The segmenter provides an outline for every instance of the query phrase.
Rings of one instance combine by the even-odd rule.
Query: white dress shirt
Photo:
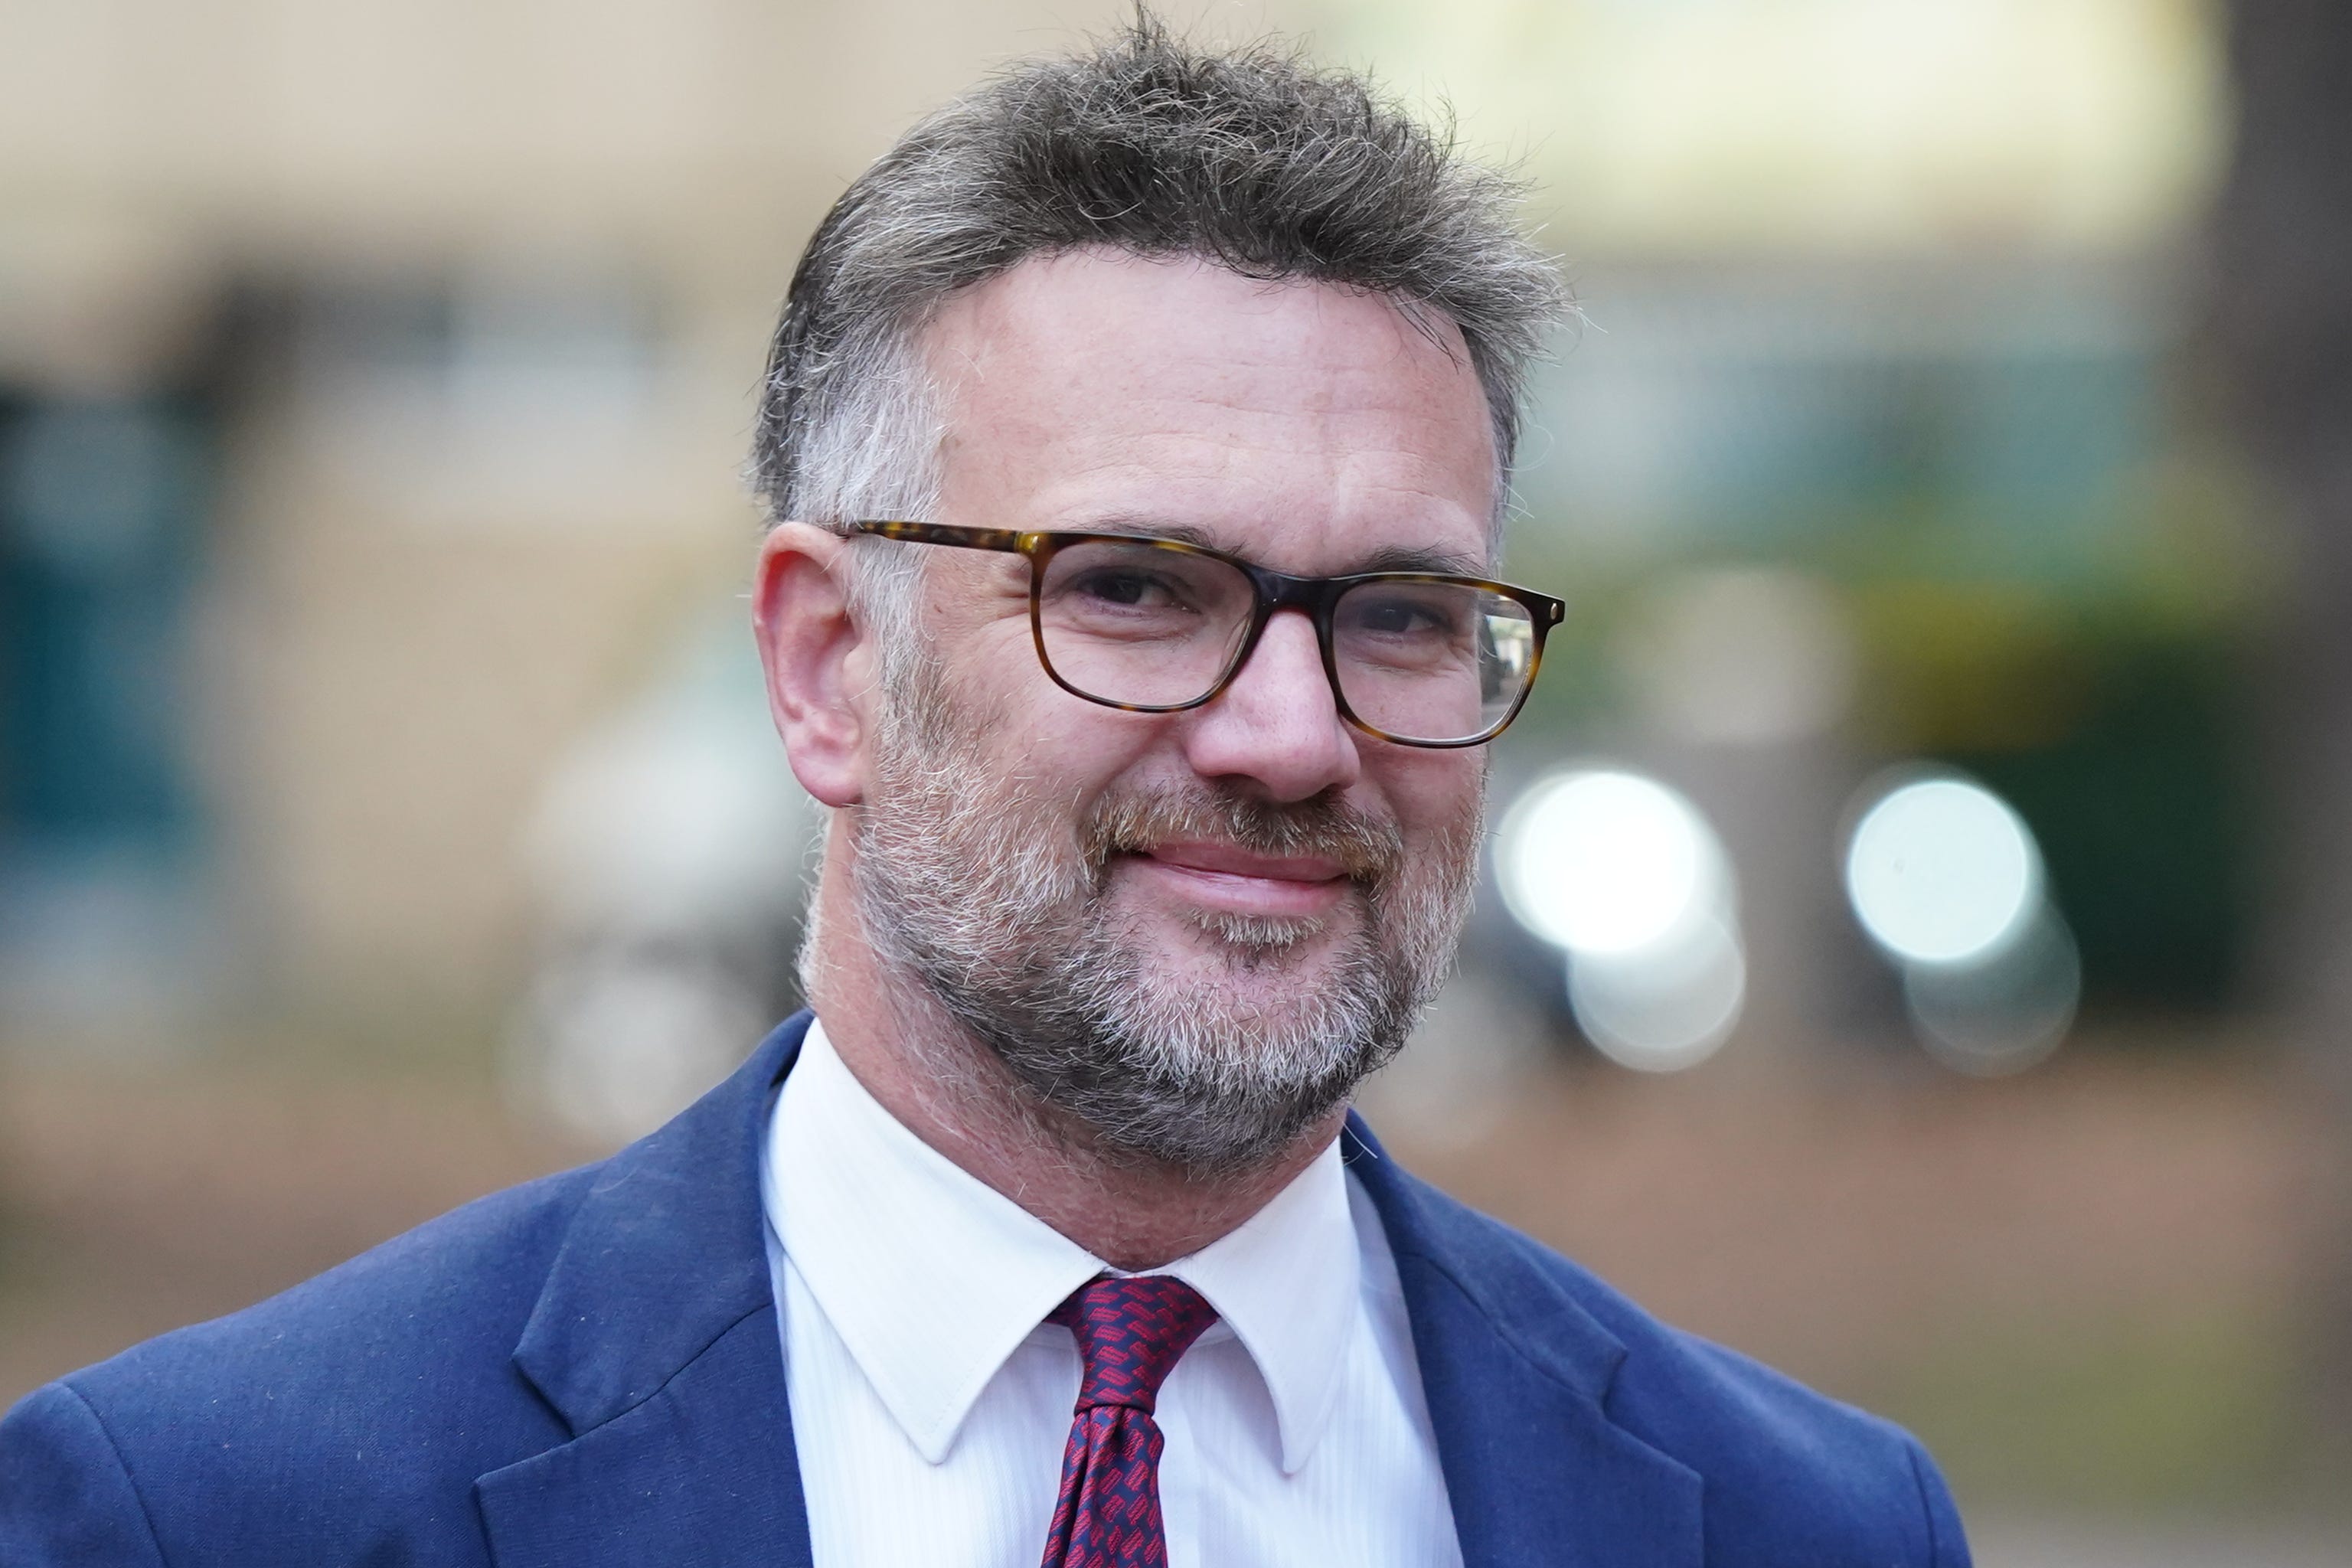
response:
[[[772,1113],[761,1178],[798,1461],[817,1568],[1038,1568],[1082,1370],[1071,1334],[1042,1320],[1105,1264],[926,1145],[867,1094],[814,1023]],[[1167,1440],[1159,1479],[1172,1568],[1275,1568],[1313,1563],[1449,1568],[1461,1561],[1391,1256],[1376,1214],[1343,1167],[1337,1142],[1239,1229],[1162,1270],[1192,1285],[1220,1314],[1166,1380],[1156,1413]]]

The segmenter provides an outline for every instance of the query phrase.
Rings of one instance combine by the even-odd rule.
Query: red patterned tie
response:
[[[1044,1568],[1166,1568],[1169,1558],[1158,1486],[1158,1467],[1165,1439],[1152,1415],[1159,1389],[1181,1355],[1216,1318],[1215,1310],[1193,1289],[1171,1277],[1098,1278],[1072,1294],[1046,1320],[1071,1329],[1084,1363],[1084,1377],[1065,1455],[1060,1489],[1043,1559]]]

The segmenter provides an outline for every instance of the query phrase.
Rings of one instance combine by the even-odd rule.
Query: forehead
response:
[[[1475,566],[1486,561],[1496,464],[1486,400],[1457,331],[1440,317],[1419,325],[1387,298],[1321,283],[1248,279],[1207,262],[1085,251],[1030,260],[952,299],[932,323],[924,348],[944,401],[942,521],[998,527],[1182,531],[1290,571],[1339,572],[1403,552]]]

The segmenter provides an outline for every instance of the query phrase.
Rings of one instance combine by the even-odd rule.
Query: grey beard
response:
[[[1217,1174],[1268,1164],[1398,1052],[1445,974],[1469,900],[1479,827],[1475,811],[1409,865],[1395,829],[1333,799],[1276,805],[1212,787],[1106,796],[1076,827],[1027,781],[991,777],[972,745],[951,731],[936,694],[923,693],[877,739],[877,790],[856,816],[857,901],[866,934],[883,958],[919,980],[946,1012],[992,1051],[1029,1095],[1082,1122],[1109,1152]],[[1328,929],[1328,921],[1204,914],[1194,919],[1209,976],[1170,974],[1146,935],[1130,929],[1105,899],[1109,858],[1170,837],[1199,837],[1274,855],[1327,855],[1349,868],[1364,918],[1343,938],[1328,984],[1246,1001],[1217,981],[1276,965]]]

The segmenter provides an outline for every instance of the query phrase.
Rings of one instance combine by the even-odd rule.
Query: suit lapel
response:
[[[656,1568],[664,1563],[805,1568],[811,1557],[756,1178],[772,1091],[792,1064],[809,1019],[804,1012],[777,1029],[736,1075],[670,1124],[606,1162],[575,1211],[535,1311],[514,1353],[514,1367],[571,1426],[572,1441],[478,1479],[477,1493],[494,1559],[502,1568]]]
[[[759,1202],[757,1171],[772,1089],[789,1069],[809,1020],[805,1012],[781,1026],[729,1081],[665,1128],[606,1162],[576,1210],[513,1364],[571,1426],[572,1441],[478,1479],[476,1493],[499,1568],[809,1567],[811,1555]],[[1611,1422],[1604,1403],[1624,1349],[1509,1237],[1400,1171],[1351,1116],[1346,1157],[1379,1211],[1397,1264],[1465,1568],[1683,1568],[1702,1554],[1699,1477]]]
[[[1398,1265],[1421,1375],[1466,1568],[1619,1568],[1631,1563],[1656,1568],[1698,1563],[1703,1552],[1700,1477],[1612,1423],[1605,1399],[1625,1350],[1507,1234],[1400,1171],[1352,1115],[1346,1137],[1348,1161],[1379,1211]]]

